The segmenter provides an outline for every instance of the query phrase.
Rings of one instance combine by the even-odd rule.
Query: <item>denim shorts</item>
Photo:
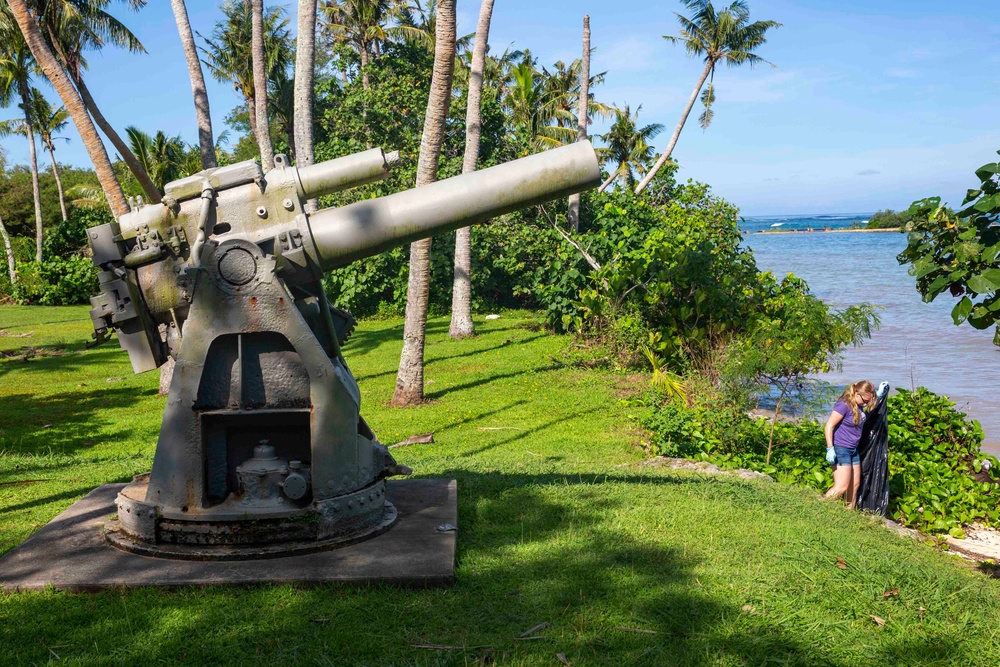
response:
[[[856,448],[850,448],[838,446],[834,446],[835,456],[835,461],[837,465],[860,465],[860,458]]]

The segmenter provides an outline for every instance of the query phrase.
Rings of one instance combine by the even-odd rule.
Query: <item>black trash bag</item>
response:
[[[875,406],[869,413],[863,427],[861,439],[858,446],[858,452],[861,462],[861,480],[857,500],[857,508],[884,516],[888,514],[889,496],[888,445],[887,412],[886,402],[889,392],[888,388],[877,401]]]

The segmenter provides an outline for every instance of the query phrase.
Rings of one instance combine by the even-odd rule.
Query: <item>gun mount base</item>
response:
[[[141,475],[118,495],[116,502],[118,515],[109,525],[104,537],[109,544],[125,551],[147,556],[188,560],[247,560],[295,555],[350,545],[378,536],[391,528],[399,517],[396,508],[385,499],[385,481],[381,480],[364,489],[339,497],[316,501],[303,508],[288,509],[279,507],[249,513],[236,511],[184,516],[159,508],[137,499],[145,496],[149,475]]]

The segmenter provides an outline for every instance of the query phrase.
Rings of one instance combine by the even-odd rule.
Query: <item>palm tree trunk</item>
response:
[[[0,235],[3,239],[6,255],[10,282],[12,287],[16,281],[16,272],[15,259],[9,235],[1,217],[0,218]]]
[[[293,134],[289,137],[294,146],[296,164],[299,168],[314,164],[313,135],[313,118],[312,101],[314,89],[315,59],[315,39],[317,0],[299,0],[294,86]],[[309,199],[306,205],[307,212],[315,212],[318,208],[318,199]]]
[[[483,0],[478,22],[470,71],[466,119],[466,140],[463,161],[463,174],[477,170],[481,133],[481,103],[485,62],[494,0]],[[449,334],[452,338],[462,338],[476,334],[471,312],[472,297],[471,278],[471,226],[457,230],[456,237],[452,302],[452,315]]]
[[[139,183],[147,197],[152,203],[158,203],[161,199],[160,193],[127,145],[104,117],[89,91],[79,70],[67,66],[63,73],[68,73],[77,94],[84,105],[86,111],[92,118],[91,126],[95,122],[109,139]],[[63,64],[69,62],[60,45],[59,41],[49,28],[50,41],[54,46]],[[98,141],[95,149],[103,153],[104,157],[110,164],[110,159],[102,141],[95,131]],[[61,70],[62,66],[53,58]],[[124,193],[121,199],[124,203]],[[91,154],[92,162],[95,157]],[[78,123],[74,117],[74,124]],[[113,181],[118,182],[116,176]],[[102,189],[104,184],[102,180]]]
[[[369,87],[368,69],[369,55],[366,42],[362,42],[360,52],[360,62],[362,85],[364,91],[368,91]]]
[[[8,5],[36,61],[63,101],[90,156],[114,217],[119,217],[129,212],[129,207],[111,165],[110,160],[79,93],[45,42],[37,22],[30,14],[25,0],[8,0]]]
[[[587,141],[587,135],[589,96],[590,60],[590,28],[589,15],[585,15],[583,25],[583,51],[581,65],[581,79],[578,109],[578,141]],[[567,218],[572,233],[577,233],[579,229],[579,220],[581,200],[581,194],[577,193],[569,196]]]
[[[267,104],[267,63],[265,58],[263,30],[263,0],[251,0],[252,36],[251,40],[256,122],[256,137],[261,156],[262,167],[266,173],[274,167],[274,159],[273,148],[270,137]]]
[[[438,0],[434,66],[417,168],[416,187],[436,182],[447,117],[451,98],[456,44],[455,0]],[[423,362],[429,286],[431,238],[411,243],[406,314],[404,326],[404,340],[392,404],[396,406],[412,405],[423,401]]]
[[[153,203],[159,203],[161,199],[161,193],[130,149],[117,132],[105,118],[91,95],[89,90],[84,81],[82,76],[75,76],[73,80],[86,107],[96,124],[111,142],[126,165],[136,178],[148,200]],[[103,142],[100,147],[103,149]]]
[[[290,139],[294,139],[296,167],[307,167],[314,162],[312,139],[312,109],[313,83],[316,73],[316,0],[299,0],[299,16],[298,37],[295,47],[295,85],[293,118],[292,123],[294,130]],[[306,213],[312,213],[319,209],[319,199],[310,199],[306,204]]]
[[[641,193],[648,185],[662,166],[670,157],[688,117],[696,102],[700,91],[708,77],[715,63],[710,60],[707,64],[693,91],[676,127],[667,148],[661,156],[635,189],[635,194]]]
[[[617,170],[611,174],[606,181],[605,181],[599,186],[598,191],[600,193],[604,192],[613,182],[619,175]]]
[[[68,220],[68,215],[62,186],[60,173],[54,154],[54,149],[50,141],[45,143],[52,163],[52,169],[58,192],[62,221],[65,222]]]
[[[43,258],[43,245],[44,235],[41,205],[37,158],[34,130],[31,120],[27,98],[22,95],[24,101],[26,129],[28,133],[30,166],[36,231],[36,261],[41,262]]]
[[[208,95],[200,61],[198,57],[193,34],[190,24],[184,0],[170,0],[189,71],[199,132],[199,144],[203,169],[215,168],[217,164]]]

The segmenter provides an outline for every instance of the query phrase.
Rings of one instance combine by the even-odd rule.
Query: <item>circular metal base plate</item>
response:
[[[385,500],[385,508],[382,520],[378,523],[354,533],[321,540],[289,542],[273,544],[245,545],[197,545],[164,543],[154,544],[135,540],[117,527],[117,519],[110,522],[105,532],[105,540],[113,546],[124,551],[146,556],[183,560],[200,560],[217,561],[266,559],[297,555],[346,546],[373,538],[389,530],[398,520],[398,512],[393,504]]]

